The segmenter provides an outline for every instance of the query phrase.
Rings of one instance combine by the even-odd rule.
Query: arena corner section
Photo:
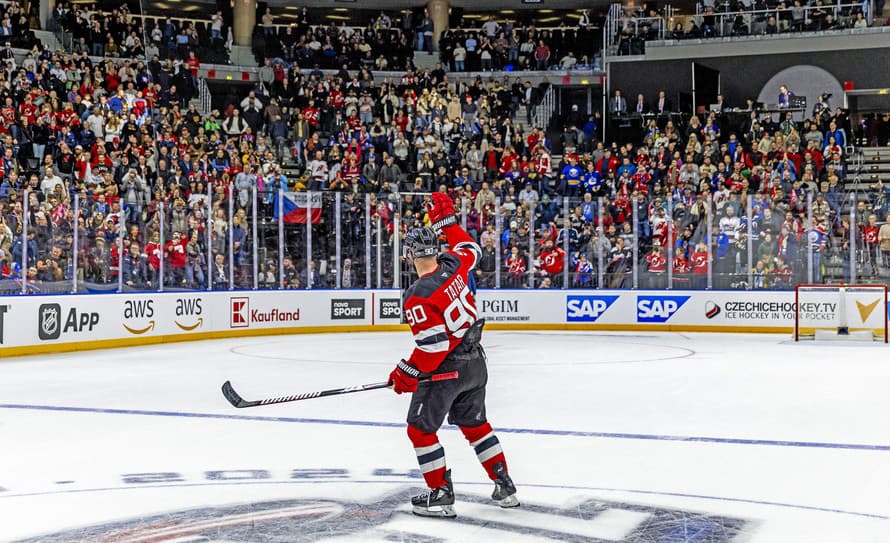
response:
[[[0,358],[24,355],[234,337],[304,333],[389,331],[402,329],[400,292],[396,290],[386,290],[242,292],[185,292],[0,298]],[[792,333],[795,308],[794,292],[546,290],[480,290],[477,296],[482,316],[488,320],[488,330],[568,330]],[[828,302],[806,308],[812,314],[834,314]]]

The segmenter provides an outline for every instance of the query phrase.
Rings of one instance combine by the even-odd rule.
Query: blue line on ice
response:
[[[568,437],[583,437],[613,439],[667,441],[745,445],[854,450],[890,452],[890,445],[773,440],[720,437],[643,434],[521,428],[509,428],[497,427],[496,431],[502,433]],[[264,416],[143,410],[20,404],[0,404],[0,409],[12,409],[107,414],[135,415],[164,417],[210,419],[307,424],[317,424],[393,428],[404,428],[404,422],[388,422]],[[456,427],[444,426],[445,429],[456,430]]]

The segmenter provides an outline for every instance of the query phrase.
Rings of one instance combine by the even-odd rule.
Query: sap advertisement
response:
[[[0,357],[34,353],[147,344],[171,341],[272,334],[393,330],[403,328],[399,290],[383,289],[378,290],[231,292],[172,292],[168,293],[0,297]],[[476,298],[479,315],[488,321],[487,328],[509,330],[550,329],[763,332],[791,333],[797,307],[794,292],[694,291],[494,290],[478,290]],[[848,325],[880,328],[887,315],[881,290],[848,294],[846,311]],[[816,296],[800,300],[800,314],[810,323],[831,325],[837,317],[838,303],[829,297]]]

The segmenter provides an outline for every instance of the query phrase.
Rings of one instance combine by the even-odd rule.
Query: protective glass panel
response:
[[[366,202],[365,195],[348,192],[341,194],[340,212],[336,218],[340,229],[338,238],[340,243],[340,288],[365,288],[369,287],[365,273],[367,257],[365,249],[366,221]]]
[[[165,272],[164,285],[164,290],[181,290],[199,288],[204,285],[196,283],[194,275],[194,269],[189,267],[189,245],[192,244],[191,251],[199,249],[199,236],[197,230],[192,234],[189,226],[191,212],[183,198],[175,198],[169,208],[165,206],[164,219],[165,228],[164,245],[164,268]],[[194,225],[194,218],[190,220]]]
[[[75,287],[73,281],[74,273],[73,252],[69,250],[73,243],[73,234],[70,240],[65,233],[74,233],[69,225],[74,213],[69,207],[67,195],[63,193],[63,185],[56,185],[56,190],[30,193],[29,209],[31,213],[32,221],[28,223],[28,272],[29,280],[28,293],[65,293],[73,291]],[[106,212],[111,213],[110,205]],[[104,215],[102,221],[104,227]]]
[[[400,276],[398,284],[403,287],[409,285],[418,278],[413,266],[407,262],[402,253],[401,249],[405,234],[413,229],[424,226],[425,202],[429,201],[429,195],[415,192],[407,192],[401,194],[398,200],[398,214],[394,215],[393,219],[398,218],[400,231],[399,241],[400,253],[392,256],[399,261]],[[456,212],[460,213],[463,208],[464,214],[458,221],[466,221],[466,201],[461,209],[461,200],[458,200]],[[385,250],[390,251],[394,250],[393,246],[388,246]],[[391,243],[396,242],[393,237]],[[388,282],[386,286],[392,286]],[[394,201],[390,197],[390,202]]]
[[[664,198],[652,198],[647,205],[637,205],[639,223],[640,241],[640,261],[641,272],[640,287],[648,289],[664,289],[668,287],[668,269],[671,260],[668,253],[668,212],[667,203]]]
[[[320,209],[316,210],[309,209],[310,199],[309,194],[305,192],[287,192],[281,191],[276,200],[279,204],[275,211],[275,217],[281,224],[283,241],[282,256],[283,271],[282,276],[284,288],[291,289],[307,288],[310,283],[317,285],[319,279],[316,262],[310,276],[307,269],[314,266],[307,260],[307,225],[311,225],[313,220],[320,223],[321,217]],[[320,205],[320,199],[316,202]]]
[[[720,193],[714,202],[712,233],[713,240],[712,247],[712,285],[714,289],[723,290],[745,289],[747,281],[747,225],[748,221],[747,210],[747,202],[736,193],[732,192],[727,195]]]
[[[378,197],[372,196],[371,202],[372,212],[370,243],[372,267],[372,285],[377,288],[390,288],[393,284],[394,275],[396,270],[393,261],[392,245],[395,220],[395,215],[398,211],[400,205],[398,196],[384,193]],[[401,264],[397,267],[401,269]]]
[[[121,218],[124,234],[122,246],[121,276],[116,286],[123,292],[157,290],[159,286],[160,254],[161,256],[159,225],[160,210],[158,201],[151,199],[152,194],[140,177],[126,175],[124,179],[121,199],[123,202]],[[84,223],[88,218],[82,214]],[[194,201],[191,196],[189,202]]]

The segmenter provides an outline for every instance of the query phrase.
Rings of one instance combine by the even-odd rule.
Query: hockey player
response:
[[[403,312],[410,326],[416,345],[409,359],[400,361],[388,378],[396,393],[413,392],[407,419],[408,433],[429,490],[412,499],[413,512],[421,516],[454,517],[454,495],[450,472],[446,467],[445,454],[436,434],[447,414],[449,423],[459,426],[495,486],[492,497],[502,508],[519,506],[515,487],[508,473],[506,460],[498,440],[486,418],[485,391],[487,380],[486,358],[480,342],[484,320],[477,318],[478,313],[468,277],[481,255],[481,249],[456,222],[452,200],[442,193],[434,193],[428,208],[432,228],[415,228],[405,237],[405,258],[415,266],[419,278],[404,294]],[[431,374],[459,371],[459,379],[419,383],[419,379]],[[451,250],[440,255],[436,231],[442,230]]]

